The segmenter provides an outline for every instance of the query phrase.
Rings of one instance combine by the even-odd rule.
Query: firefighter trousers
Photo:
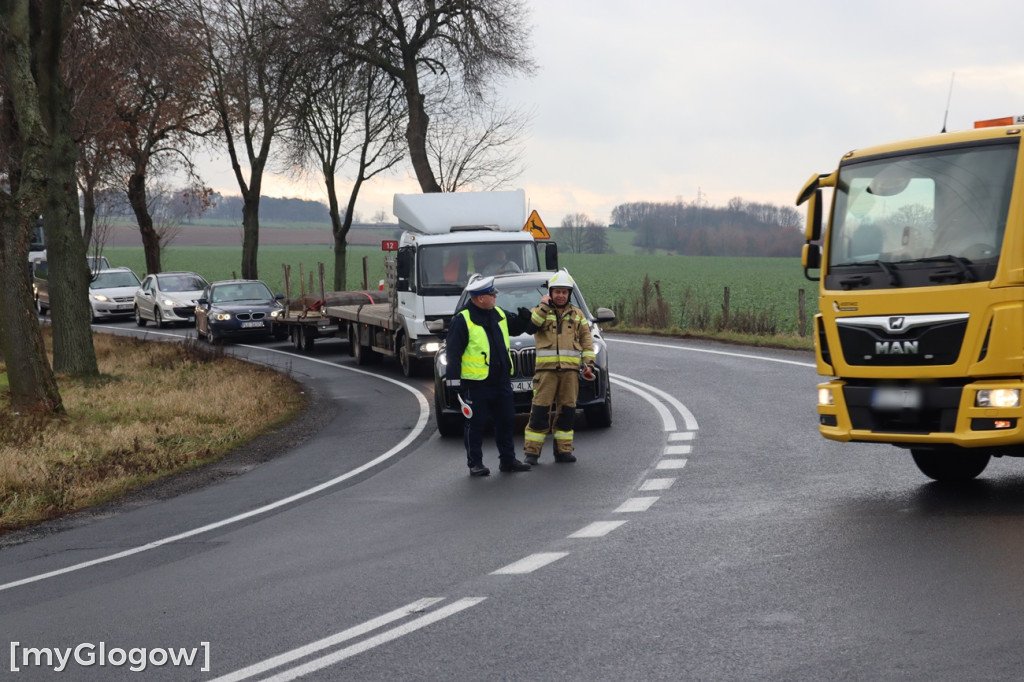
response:
[[[538,371],[534,379],[534,393],[529,421],[525,430],[525,438],[524,451],[526,455],[540,456],[548,433],[553,433],[557,453],[571,453],[573,449],[573,430],[579,386],[579,370],[562,369]]]

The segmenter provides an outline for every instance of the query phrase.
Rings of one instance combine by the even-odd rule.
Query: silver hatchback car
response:
[[[203,277],[193,272],[164,272],[147,275],[134,295],[134,309],[136,324],[142,328],[150,321],[154,322],[159,329],[170,324],[194,324],[196,302],[201,296],[208,283]]]

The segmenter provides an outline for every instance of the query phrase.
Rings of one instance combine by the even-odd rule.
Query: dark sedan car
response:
[[[205,288],[195,307],[195,320],[197,335],[204,336],[209,343],[216,343],[228,338],[251,336],[259,337],[272,335],[273,329],[272,321],[283,313],[283,307],[279,300],[284,298],[282,294],[274,295],[266,284],[259,280],[228,280],[211,283]]]
[[[578,287],[574,287],[571,297],[571,303],[581,309],[590,325],[596,356],[596,378],[592,381],[580,379],[580,388],[576,407],[583,410],[589,426],[609,427],[612,419],[611,395],[608,369],[608,347],[601,335],[599,323],[609,323],[615,320],[615,314],[608,308],[598,308],[595,314],[591,313]],[[495,275],[495,286],[499,290],[497,305],[506,311],[514,311],[521,307],[532,308],[538,305],[542,296],[547,293],[547,282],[554,273],[542,272]],[[535,361],[535,343],[532,335],[525,334],[509,339],[515,373],[512,380],[517,413],[528,413],[532,402]],[[457,436],[463,433],[463,420],[458,403],[446,385],[447,368],[444,345],[435,356],[435,418],[438,430],[442,436]],[[455,310],[460,310],[468,304],[468,295],[464,290]]]

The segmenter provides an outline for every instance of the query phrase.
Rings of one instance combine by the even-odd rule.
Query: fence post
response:
[[[805,300],[805,290],[802,288],[798,290],[798,333],[800,337],[807,337],[807,324]]]
[[[727,285],[724,289],[724,292],[722,308],[723,316],[723,329],[728,330],[730,327],[730,289]]]
[[[368,290],[368,260],[367,256],[362,256],[362,287],[363,291]]]

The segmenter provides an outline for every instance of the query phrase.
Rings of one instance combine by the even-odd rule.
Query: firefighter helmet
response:
[[[549,280],[547,285],[549,293],[556,288],[565,288],[571,290],[575,287],[575,283],[573,279],[566,269],[563,268],[553,275]]]

